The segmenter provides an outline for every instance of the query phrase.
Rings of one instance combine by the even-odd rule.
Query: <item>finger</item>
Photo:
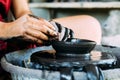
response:
[[[45,34],[53,36],[57,36],[57,32],[54,31],[47,27],[48,26],[43,25],[44,29],[43,27],[43,31],[42,29],[41,32],[45,33]]]
[[[27,41],[29,41],[35,43],[43,44],[43,41],[37,38],[31,36],[27,34],[23,35],[26,37],[23,38]]]
[[[39,25],[35,23],[32,23],[28,24],[30,27],[31,28],[39,31],[42,32],[47,35],[53,36],[57,36],[57,32],[54,31],[45,25],[40,25],[42,24]]]
[[[44,24],[42,20],[40,22],[38,18],[34,18],[33,16],[31,17],[32,16],[28,16],[27,20],[28,18],[28,22],[32,22]]]
[[[51,29],[55,31],[56,30],[54,26],[49,22],[46,20],[44,20],[44,21],[46,25],[47,26]]]
[[[38,16],[32,15],[30,14],[29,16],[31,17],[27,19],[33,22],[35,21],[41,24],[43,24],[47,26],[51,29],[55,31],[55,29],[53,25],[51,24],[49,24],[51,23],[46,20],[42,18],[36,17]]]
[[[49,26],[46,26],[46,23],[44,23],[44,21],[48,22],[45,20],[41,19],[41,21],[38,22],[38,21],[35,21],[36,20],[30,19],[30,18],[28,19],[30,21],[30,24],[28,24],[31,28],[38,30],[48,35],[51,35],[51,36],[57,36],[57,32],[55,32],[54,30],[49,27]],[[49,23],[50,25],[52,25]],[[42,21],[43,21],[43,22]],[[43,23],[44,23],[44,24]]]
[[[33,37],[44,40],[48,40],[47,34],[46,36],[44,33],[43,33],[39,31],[34,29],[28,28],[26,32],[26,34],[27,34]]]

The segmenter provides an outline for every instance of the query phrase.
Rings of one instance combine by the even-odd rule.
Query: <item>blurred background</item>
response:
[[[87,1],[92,1],[90,2],[97,1],[120,1],[120,0],[30,0],[30,2],[37,2],[35,1],[40,2],[74,2]]]

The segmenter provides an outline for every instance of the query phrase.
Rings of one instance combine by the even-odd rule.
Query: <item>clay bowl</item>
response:
[[[84,39],[74,38],[69,38],[68,40],[64,41],[56,41],[52,42],[52,45],[54,49],[55,49],[57,54],[87,54],[91,52],[95,46],[96,44],[96,42],[94,41]]]

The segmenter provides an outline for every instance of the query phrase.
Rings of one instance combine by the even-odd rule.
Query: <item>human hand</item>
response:
[[[53,37],[57,36],[57,32],[55,30],[54,26],[52,25],[46,20],[42,18],[39,18],[35,16],[31,15],[25,15],[21,17],[14,21],[15,22],[6,23],[5,26],[4,26],[2,31],[3,35],[3,39],[6,39],[17,38],[32,42],[38,43],[40,44],[45,43],[43,42],[49,40],[49,38],[48,36],[52,36]]]

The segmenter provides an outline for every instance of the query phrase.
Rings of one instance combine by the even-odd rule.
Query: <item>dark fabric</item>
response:
[[[37,46],[35,45],[37,44],[33,43],[30,42],[17,39],[11,39],[13,40],[8,40],[7,43],[7,48],[6,52],[9,53],[7,52],[11,52],[19,50],[31,48],[35,48]]]
[[[4,71],[1,75],[0,73],[0,80],[12,80],[11,75],[10,73]]]

